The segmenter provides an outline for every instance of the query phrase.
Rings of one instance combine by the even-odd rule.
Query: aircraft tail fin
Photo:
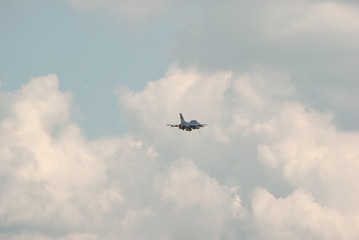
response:
[[[179,113],[181,121],[181,123],[182,125],[185,121],[183,117],[182,113]]]

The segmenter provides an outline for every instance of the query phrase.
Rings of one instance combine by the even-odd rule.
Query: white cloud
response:
[[[159,239],[164,238],[179,239],[184,233],[182,228],[177,225],[179,223],[192,229],[186,236],[194,239],[204,234],[220,235],[223,228],[223,224],[241,211],[241,201],[234,191],[220,184],[190,162],[177,162],[176,156],[170,158],[174,163],[169,165],[161,159],[155,147],[132,136],[121,138],[104,138],[89,142],[82,136],[80,128],[70,120],[71,96],[69,92],[60,92],[57,76],[52,75],[33,79],[14,93],[5,93],[1,95],[2,117],[0,124],[0,154],[1,164],[0,225],[4,232],[0,237],[8,239],[111,239],[115,238],[132,239]],[[177,182],[172,177],[182,173],[190,174]],[[194,213],[189,210],[204,205],[201,211]],[[177,206],[186,209],[185,213],[176,210]],[[183,201],[179,201],[182,192],[186,193]],[[166,206],[167,201],[173,202],[175,206]],[[187,188],[186,182],[190,183],[193,188]],[[205,226],[213,226],[210,232]],[[197,223],[195,219],[203,221]]]
[[[270,64],[294,74],[296,85],[304,84],[311,90],[319,86],[321,95],[314,91],[314,96],[323,96],[323,86],[330,88],[330,77],[345,89],[355,89],[352,84],[346,85],[348,76],[357,76],[358,6],[340,1],[293,1],[289,4],[285,1],[230,1],[204,4],[200,13],[191,22],[187,14],[182,31],[177,32],[174,57],[190,65],[195,61],[210,71],[172,66],[163,78],[149,83],[143,91],[133,92],[124,86],[118,90],[120,111],[133,129],[128,136],[90,141],[84,137],[79,126],[71,121],[71,93],[60,91],[57,77],[53,75],[33,79],[15,93],[1,93],[0,148],[0,239],[238,239],[354,239],[358,238],[359,194],[358,176],[359,138],[358,132],[345,132],[337,129],[333,122],[333,115],[319,112],[299,102],[288,75],[268,69],[256,68],[246,73],[242,70],[257,63]],[[155,1],[69,0],[77,8],[101,9],[127,20],[142,20],[164,12],[172,2],[161,0]],[[188,133],[166,127],[166,123],[178,123],[178,112],[183,112],[187,120],[192,117],[209,124],[206,128]],[[332,95],[348,105],[343,96],[350,100],[354,109],[356,97],[347,97],[347,92]],[[171,9],[183,11],[194,6],[187,3],[189,7]],[[215,71],[230,68],[236,71]]]
[[[167,72],[165,77],[155,82],[149,82],[143,91],[133,93],[125,87],[120,87],[118,91],[120,108],[134,130],[140,132],[142,136],[154,136],[154,134],[161,134],[155,139],[150,139],[156,142],[164,136],[169,137],[174,133],[169,134],[165,127],[166,123],[179,123],[178,113],[182,112],[186,120],[195,116],[201,122],[206,121],[214,131],[208,131],[204,128],[201,133],[226,142],[230,134],[248,134],[259,120],[274,111],[284,100],[293,95],[294,87],[290,82],[288,76],[267,68],[258,68],[254,71],[233,77],[232,72],[220,72],[211,74],[201,73],[197,70],[191,68],[184,70],[173,64]]]
[[[163,79],[149,83],[143,91],[133,92],[123,87],[118,91],[121,110],[134,130],[130,135],[119,138],[105,138],[89,141],[82,135],[79,127],[71,121],[71,93],[59,91],[57,77],[52,75],[33,79],[16,92],[1,94],[0,151],[1,169],[0,202],[0,224],[4,232],[0,237],[8,239],[34,238],[53,239],[177,239],[220,238],[227,239],[246,238],[267,239],[340,238],[355,239],[358,235],[356,228],[358,216],[358,187],[356,174],[358,170],[358,134],[336,130],[331,115],[318,112],[296,101],[294,88],[286,74],[259,68],[249,73],[235,74],[230,72],[204,73],[194,69],[182,69],[174,64]],[[207,122],[209,126],[198,131],[186,132],[166,127],[167,122],[178,123],[178,111],[182,111],[186,116]],[[276,198],[277,193],[285,198]]]
[[[78,127],[69,121],[70,94],[59,91],[57,78],[52,75],[32,80],[15,93],[2,95],[1,100],[4,111],[4,116],[0,124],[1,142],[0,151],[2,168],[1,175],[4,179],[1,200],[0,214],[2,228],[25,227],[30,226],[35,229],[48,228],[58,231],[64,231],[68,228],[74,227],[86,229],[90,226],[97,223],[96,215],[108,212],[108,204],[120,204],[123,200],[121,194],[112,187],[107,185],[105,171],[105,164],[87,144]],[[88,225],[82,225],[86,218]]]
[[[264,185],[277,192],[284,194],[280,189],[288,184],[294,188],[302,188],[305,194],[293,193],[295,201],[304,201],[318,210],[315,216],[321,217],[321,221],[336,225],[340,221],[340,227],[327,234],[325,224],[307,221],[308,226],[294,224],[279,226],[283,231],[283,235],[272,234],[281,238],[291,237],[301,239],[309,234],[302,229],[313,229],[312,238],[318,236],[323,239],[332,234],[342,234],[352,240],[356,235],[352,229],[344,227],[345,223],[357,218],[358,186],[357,182],[358,134],[340,131],[332,124],[332,114],[318,112],[296,101],[294,89],[287,76],[267,69],[258,69],[254,72],[237,75],[224,72],[211,75],[200,74],[192,69],[184,70],[175,66],[167,73],[166,77],[156,82],[149,83],[143,91],[134,93],[127,90],[120,91],[119,103],[126,116],[131,116],[131,123],[135,129],[140,129],[139,134],[147,141],[153,143],[160,152],[166,152],[165,148],[169,148],[172,156],[188,155],[193,157],[195,164],[224,182],[236,179],[240,183],[253,180],[240,188],[254,187]],[[169,129],[164,133],[164,119],[178,114],[173,111],[184,107],[190,115],[201,116],[202,119],[210,119],[209,127],[196,132],[184,133],[177,129]],[[180,181],[169,181],[164,195],[166,199],[180,206],[188,204],[186,196],[191,195],[190,188],[182,189],[182,185],[192,185],[195,193],[198,186],[185,182],[186,174],[181,173],[184,183]],[[261,165],[255,165],[256,159],[251,153],[256,153],[263,166],[271,174],[263,176]],[[276,209],[277,202],[273,200],[268,202],[268,208]],[[307,209],[298,208],[296,214],[305,216]],[[180,196],[170,191],[179,188]],[[285,221],[286,216],[279,216],[277,221]],[[258,200],[254,205],[253,212],[258,210]],[[199,107],[196,103],[210,103]],[[282,174],[284,179],[280,180],[278,173]],[[170,179],[178,179],[174,173]],[[237,176],[241,174],[247,174],[242,178]],[[288,209],[297,206],[289,204]],[[228,171],[218,171],[222,168]],[[176,86],[180,89],[176,93]],[[192,171],[186,170],[189,175]],[[170,135],[176,137],[172,140]],[[286,199],[292,199],[291,195]]]
[[[198,116],[198,120],[203,119],[207,119],[212,122],[216,122],[220,116],[220,110],[219,105],[223,100],[224,94],[232,74],[228,72],[219,73],[211,76],[200,73],[194,69],[183,70],[174,64],[167,72],[165,77],[155,82],[149,82],[144,91],[136,93],[129,91],[126,87],[122,87],[118,90],[120,107],[125,116],[134,127],[135,132],[136,130],[143,134],[147,132],[158,131],[163,131],[168,116],[173,116],[172,121],[178,122],[179,116],[178,117],[179,110],[183,112],[185,119],[192,116]]]

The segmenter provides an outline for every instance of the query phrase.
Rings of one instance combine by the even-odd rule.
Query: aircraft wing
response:
[[[171,124],[167,124],[167,126],[174,127],[179,127],[179,125]]]

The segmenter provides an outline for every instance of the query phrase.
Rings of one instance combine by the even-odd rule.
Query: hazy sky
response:
[[[0,239],[216,239],[359,239],[359,233],[359,94],[359,5],[356,1],[264,0],[245,1],[97,0],[2,0],[0,7]],[[167,127],[166,123],[179,123],[178,112],[183,113],[186,120],[196,119],[209,125],[199,131],[185,132]]]

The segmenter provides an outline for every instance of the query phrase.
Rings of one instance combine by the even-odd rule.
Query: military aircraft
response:
[[[207,126],[207,124],[202,124],[195,120],[191,120],[190,122],[186,122],[183,117],[182,113],[179,113],[181,121],[181,124],[177,125],[178,124],[167,124],[167,126],[174,127],[178,127],[180,129],[188,131],[192,131],[192,129],[200,129],[202,127]]]

